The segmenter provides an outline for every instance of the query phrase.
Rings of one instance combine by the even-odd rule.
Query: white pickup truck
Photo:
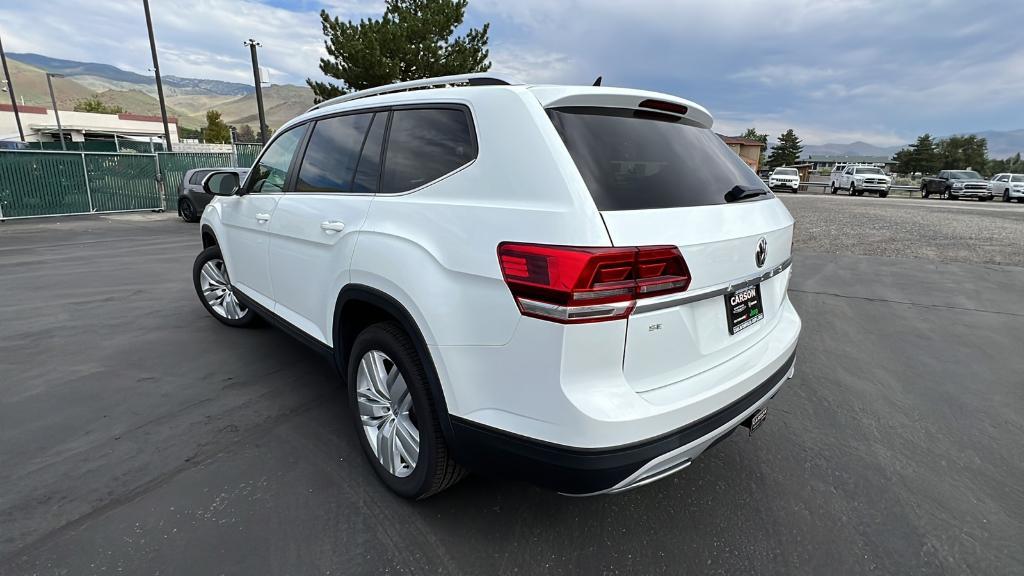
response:
[[[848,165],[841,172],[833,171],[831,178],[831,191],[833,195],[840,189],[848,191],[850,196],[863,196],[865,192],[876,192],[881,199],[887,197],[891,186],[891,180],[880,167],[864,165]]]

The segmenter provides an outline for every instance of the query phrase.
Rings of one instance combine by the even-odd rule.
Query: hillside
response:
[[[130,72],[106,64],[86,63],[51,58],[35,54],[8,54],[8,60],[18,99],[26,104],[50,107],[45,70],[68,75],[52,80],[60,109],[72,109],[77,101],[95,96],[105,103],[121,107],[129,112],[150,115],[160,115],[154,80],[150,77]],[[206,111],[213,109],[219,110],[227,123],[238,126],[247,124],[257,131],[258,125],[254,87],[243,84],[210,80],[165,76],[164,81],[169,116],[178,118],[181,126],[195,128],[204,127]],[[272,85],[263,89],[268,125],[273,129],[309,108],[313,101],[313,94],[306,86]]]

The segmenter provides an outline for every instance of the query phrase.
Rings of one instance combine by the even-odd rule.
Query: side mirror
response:
[[[208,194],[220,196],[231,196],[236,194],[240,185],[238,173],[229,171],[218,171],[209,173],[204,179],[202,186],[204,192]]]

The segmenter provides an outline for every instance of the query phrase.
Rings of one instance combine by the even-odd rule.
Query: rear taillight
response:
[[[618,247],[612,248],[556,246],[505,242],[498,246],[498,257],[504,278],[521,311],[525,315],[563,323],[580,323],[619,319],[629,316],[637,299],[685,291],[690,282],[689,270],[681,254],[676,246]]]

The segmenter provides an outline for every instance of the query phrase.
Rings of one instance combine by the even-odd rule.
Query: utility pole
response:
[[[172,150],[166,106],[158,60],[157,50],[155,40],[149,4],[149,0],[143,0],[145,14],[151,50],[159,102],[164,131],[164,149],[168,152]]]
[[[1,60],[7,89],[9,93],[15,119],[21,141],[25,143],[25,136],[21,122],[13,84],[11,80],[5,53],[0,39],[0,62]]]
[[[257,102],[261,141],[265,145],[268,139],[263,100],[262,95],[261,81],[256,48],[262,44],[251,38],[242,44],[250,47],[254,77],[256,98]]]
[[[64,138],[64,134],[61,123],[52,83],[52,78],[63,78],[64,74],[59,74],[47,72],[46,75],[49,91],[58,129],[61,144],[63,152],[67,150]]]

